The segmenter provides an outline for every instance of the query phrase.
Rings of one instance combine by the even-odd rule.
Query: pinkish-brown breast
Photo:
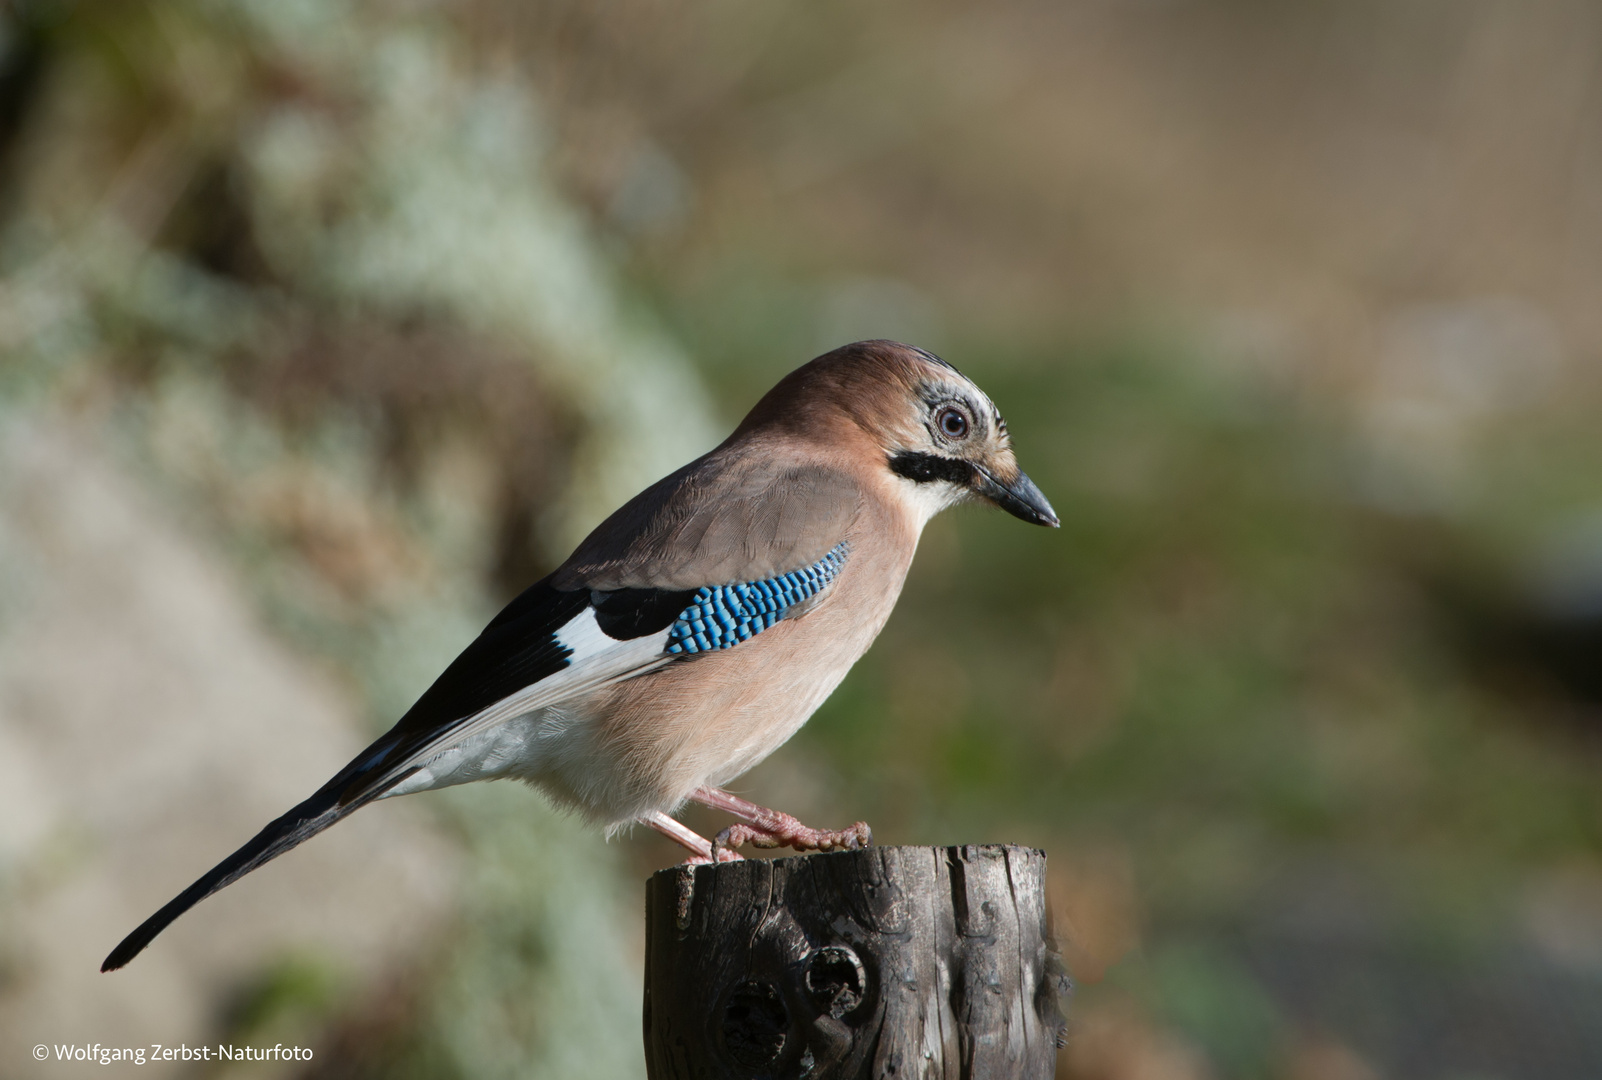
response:
[[[858,513],[842,538],[851,545],[847,562],[815,607],[731,648],[696,656],[594,694],[571,718],[560,753],[533,780],[607,824],[623,823],[653,810],[672,810],[700,785],[724,785],[756,764],[790,738],[834,689],[883,628],[899,594],[916,547],[921,522],[900,503],[892,486],[868,477]]]

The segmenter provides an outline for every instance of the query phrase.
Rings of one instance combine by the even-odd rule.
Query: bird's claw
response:
[[[689,866],[710,865],[715,862],[720,863],[742,861],[744,857],[731,847],[718,845],[715,841],[712,856],[700,855],[694,855],[684,861],[682,865]]]
[[[861,850],[872,846],[873,842],[872,831],[868,824],[862,820],[845,829],[840,831],[836,834],[841,838],[837,846],[842,850]]]

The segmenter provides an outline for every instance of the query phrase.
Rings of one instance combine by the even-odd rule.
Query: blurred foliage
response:
[[[314,956],[285,956],[261,973],[252,984],[240,988],[221,1019],[221,1027],[227,1038],[243,1042],[260,1041],[270,1035],[282,1037],[286,1029],[303,1038],[315,1032],[323,1018],[335,1009],[342,989],[338,975],[321,958]]]

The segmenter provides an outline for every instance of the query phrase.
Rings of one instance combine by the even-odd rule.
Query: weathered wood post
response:
[[[952,847],[875,847],[859,851],[664,869],[648,881],[644,1034],[650,1080],[765,1080],[892,1077],[1040,1080],[1052,1076],[1065,1023],[1058,1005],[1069,983],[1048,937],[1044,893],[1045,853],[1013,845]]]

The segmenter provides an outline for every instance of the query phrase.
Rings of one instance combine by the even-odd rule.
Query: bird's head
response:
[[[1028,522],[1057,528],[1059,521],[1047,499],[1016,462],[1005,421],[987,395],[948,362],[922,350],[893,341],[871,340],[845,346],[815,359],[786,378],[758,404],[741,428],[773,425],[828,440],[844,421],[868,436],[882,463],[926,517],[956,503],[978,497]]]

